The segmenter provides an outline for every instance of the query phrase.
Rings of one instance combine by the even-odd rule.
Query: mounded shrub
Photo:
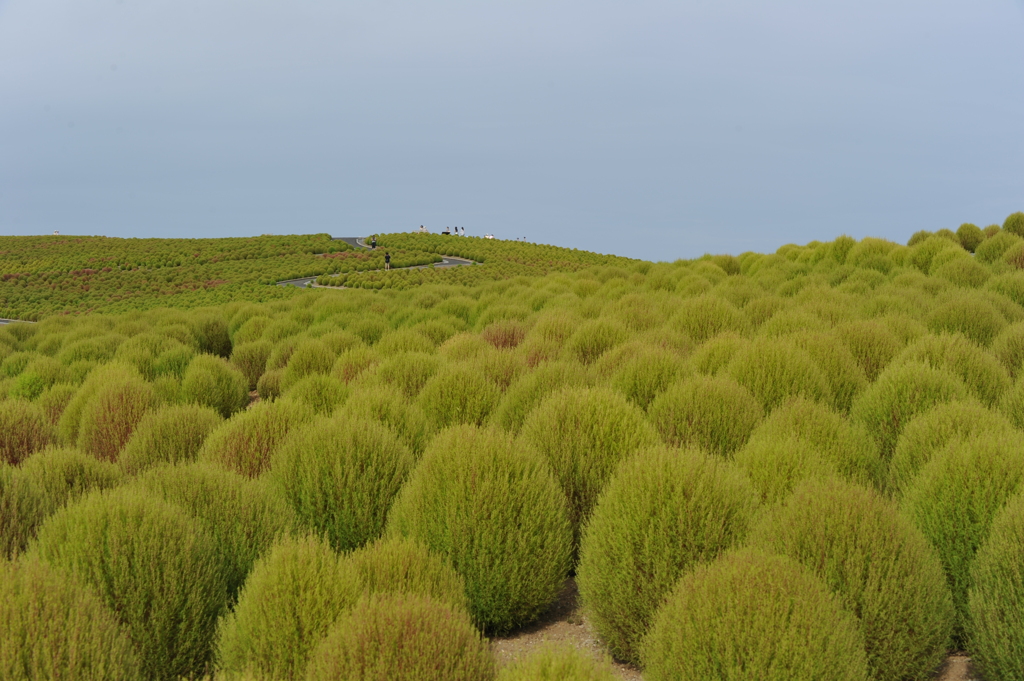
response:
[[[389,515],[388,535],[411,537],[448,559],[465,580],[470,612],[478,624],[492,632],[506,632],[534,620],[557,595],[569,570],[572,547],[572,531],[568,520],[566,499],[542,457],[529,449],[518,447],[510,438],[498,432],[464,426],[443,431],[432,442],[396,500]]]
[[[957,401],[940,404],[914,417],[906,426],[898,440],[889,466],[887,478],[887,490],[895,497],[900,497],[912,483],[922,467],[946,449],[950,443],[959,440],[968,440],[987,435],[1010,435],[1013,431],[1013,425],[999,413],[986,408],[975,400]]]
[[[1024,322],[1018,322],[1005,328],[994,340],[991,347],[991,352],[1003,365],[1013,378],[1017,378],[1021,374],[1021,369],[1024,364]]]
[[[678,354],[662,348],[652,347],[644,347],[639,353],[629,360],[617,371],[612,379],[612,386],[634,404],[642,409],[646,410],[655,397],[666,389],[685,372],[685,362]]]
[[[920,362],[938,369],[944,369],[959,377],[968,388],[985,404],[991,406],[995,404],[1010,386],[1011,382],[1007,372],[992,355],[976,345],[960,334],[943,334],[937,335],[926,335],[906,347],[893,361],[892,365],[910,362]]]
[[[844,414],[848,413],[857,394],[868,385],[867,377],[863,369],[851,352],[834,333],[803,332],[792,335],[789,340],[809,354],[826,377],[836,410]]]
[[[191,319],[191,327],[201,352],[207,353],[221,357],[227,357],[231,355],[232,344],[229,334],[228,323],[222,316],[214,312],[194,314]]]
[[[978,288],[987,282],[992,275],[991,271],[971,257],[966,255],[948,261],[933,269],[932,276],[948,281],[956,286],[967,288]]]
[[[301,379],[314,374],[325,374],[330,372],[336,360],[336,355],[325,343],[317,339],[304,339],[298,343],[288,359],[286,368],[282,378],[282,389],[286,390],[292,385]]]
[[[235,346],[231,355],[231,363],[245,376],[249,390],[256,390],[258,382],[265,370],[273,346],[267,341],[259,340]]]
[[[0,401],[0,461],[16,465],[34,453],[48,447],[54,440],[54,430],[53,426],[41,408],[34,403],[16,399]]]
[[[76,442],[80,449],[102,460],[117,461],[120,452],[145,414],[156,405],[156,396],[151,384],[145,382],[137,373],[115,365],[108,365],[93,373],[67,408],[58,427],[62,436],[74,433],[74,439],[64,439],[69,444]]]
[[[182,381],[181,396],[185,401],[213,408],[226,418],[245,407],[249,401],[248,381],[243,373],[222,358],[211,355],[198,355],[190,363]]]
[[[596,361],[601,355],[622,342],[628,337],[628,332],[622,324],[610,319],[602,318],[584,322],[566,342],[566,348],[571,357],[585,365],[589,365]]]
[[[117,489],[89,494],[77,503],[57,511],[41,526],[33,549],[48,563],[71,574],[91,586],[125,626],[138,651],[144,678],[170,680],[202,673],[211,662],[213,638],[217,619],[227,603],[224,577],[212,538],[184,510],[133,490]]]
[[[329,415],[337,408],[344,403],[349,394],[348,386],[328,376],[318,374],[314,374],[298,381],[286,393],[287,397],[305,406],[311,413],[319,415]]]
[[[575,362],[558,361],[545,364],[522,376],[506,390],[504,395],[490,416],[490,422],[513,434],[518,434],[531,411],[547,396],[562,388],[583,386],[586,382],[586,373],[583,367]]]
[[[908,362],[888,369],[856,399],[851,410],[851,419],[863,423],[878,444],[883,460],[887,462],[904,427],[914,416],[942,403],[966,398],[967,390],[959,379],[947,371],[933,368],[925,364]]]
[[[968,624],[967,593],[971,585],[970,568],[976,553],[987,537],[994,516],[1019,488],[1024,477],[1024,437],[1016,433],[1010,435],[995,434],[969,440],[956,442],[925,465],[905,492],[902,501],[903,511],[925,535],[938,552],[952,592],[957,614],[956,642],[962,645]]]
[[[964,223],[957,229],[956,233],[959,241],[962,247],[969,252],[974,253],[976,248],[985,238],[981,228],[971,223]]]
[[[876,380],[882,371],[898,353],[902,346],[900,339],[886,324],[879,320],[864,320],[843,325],[837,329],[837,338],[847,346],[864,371],[868,381],[872,382]]]
[[[500,391],[480,373],[461,363],[442,367],[427,381],[419,395],[419,403],[425,414],[440,428],[455,425],[466,424],[481,425],[500,399]]]
[[[522,322],[514,320],[501,320],[491,324],[481,332],[481,337],[496,348],[502,350],[515,348],[525,339],[527,330]]]
[[[399,390],[392,386],[367,384],[354,389],[345,404],[344,413],[351,418],[365,418],[379,422],[395,433],[417,458],[435,432],[434,424],[429,421],[419,404],[409,404]]]
[[[258,560],[240,593],[237,606],[220,621],[217,659],[221,671],[229,678],[271,678],[291,681],[304,678],[310,655],[334,623],[355,605],[363,591],[356,570],[349,562],[339,559],[326,542],[311,536],[303,538],[284,539]]]
[[[1005,220],[1002,229],[1006,232],[1016,235],[1020,237],[1024,237],[1024,212],[1020,212],[1018,211],[1008,216]]]
[[[288,402],[261,402],[244,411],[238,413],[211,433],[204,442],[198,456],[199,460],[209,462],[248,477],[258,477],[269,467],[271,455],[292,428],[307,420],[308,412],[300,405]]]
[[[559,645],[549,644],[501,669],[497,677],[497,681],[614,681],[618,678],[615,674],[608,660],[598,660],[571,645],[565,644]]]
[[[743,540],[757,507],[756,495],[746,477],[730,465],[699,452],[661,448],[642,451],[621,464],[599,500],[582,538],[577,580],[583,604],[596,631],[616,658],[639,664],[639,644],[649,628],[655,612],[683,573],[698,563],[714,559],[724,550]]]
[[[618,464],[635,452],[657,444],[657,435],[640,409],[629,403],[621,396],[605,388],[568,388],[555,393],[547,398],[529,415],[520,435],[526,444],[536,449],[548,462],[568,501],[569,519],[573,529],[574,547],[578,544],[580,532],[600,494]]]
[[[284,371],[283,369],[275,369],[262,374],[257,383],[256,391],[259,397],[263,400],[271,401],[281,396],[282,392],[281,381]]]
[[[14,563],[0,562],[0,676],[8,681],[33,681],[37,679],[102,679],[112,681],[134,681],[141,677],[139,661],[129,638],[114,616],[91,590],[37,560]]]
[[[223,418],[212,408],[195,404],[166,406],[147,413],[138,424],[120,456],[119,463],[128,474],[134,475],[156,464],[194,461],[207,437],[223,423]]]
[[[707,340],[725,332],[743,334],[748,330],[749,321],[741,310],[723,298],[711,295],[704,295],[683,301],[668,323],[672,327],[688,334],[695,343],[702,343]]]
[[[380,361],[380,357],[377,352],[365,347],[356,347],[340,353],[331,369],[331,376],[345,383],[351,383],[367,369]]]
[[[693,679],[744,679],[753,677],[766,681],[789,681],[793,679],[815,679],[821,681],[863,681],[869,677],[863,641],[855,616],[840,607],[840,602],[819,579],[789,558],[747,550],[730,553],[709,564],[700,566],[684,576],[659,610],[641,651],[646,679],[653,681]]]
[[[739,352],[726,368],[727,373],[741,385],[747,388],[761,404],[767,413],[779,406],[787,397],[798,396],[817,401],[831,403],[832,396],[828,380],[810,355],[794,344],[783,340],[759,338]]]
[[[740,351],[750,345],[750,341],[733,333],[726,333],[709,340],[695,350],[688,360],[688,364],[696,372],[708,375],[717,375]]]
[[[56,426],[61,416],[77,391],[78,387],[68,383],[58,383],[44,390],[35,402],[43,411],[48,421],[54,426],[52,435],[56,436]]]
[[[414,465],[414,460],[408,449],[383,425],[369,419],[355,419],[342,415],[334,418],[316,420],[292,432],[272,456],[269,477],[276,490],[289,502],[302,526],[328,539],[334,549],[340,552],[352,550],[378,537],[382,532],[391,503]]]
[[[122,479],[122,474],[115,464],[100,461],[77,450],[51,448],[33,455],[24,461],[19,468],[10,468],[10,476],[0,493],[0,544],[2,555],[12,557],[26,548],[39,526],[49,515],[93,489],[105,489],[118,485]]]
[[[384,537],[353,552],[346,559],[352,562],[358,574],[366,594],[413,594],[426,596],[447,604],[456,609],[469,610],[464,580],[446,561],[415,540],[399,537]]]
[[[763,415],[762,406],[749,391],[729,377],[692,376],[676,383],[652,401],[648,411],[649,418],[667,443],[680,447],[696,447],[724,456],[732,453],[744,444]]]
[[[839,598],[846,609],[858,616],[864,636],[869,669],[874,679],[927,679],[944,658],[952,629],[954,615],[952,599],[937,553],[919,531],[889,502],[867,488],[833,480],[803,482],[783,504],[772,509],[751,532],[750,544],[760,549],[790,557],[821,578]]]
[[[935,333],[944,332],[961,333],[974,342],[984,347],[989,346],[997,335],[1004,329],[1007,323],[1000,311],[985,298],[977,295],[961,294],[936,307],[927,318],[928,327]]]
[[[365,597],[335,625],[313,653],[306,678],[310,681],[346,681],[350,679],[392,679],[396,681],[417,681],[424,679],[443,681],[491,681],[495,676],[495,663],[488,646],[465,612],[425,596],[410,594],[389,594]]]
[[[970,632],[969,637],[972,660],[989,679],[1011,679],[1024,678],[1024,494],[1017,494],[994,518],[988,538],[979,550],[972,568],[972,585],[969,591]]]
[[[377,368],[378,376],[386,382],[400,389],[407,398],[412,399],[419,393],[430,378],[437,372],[441,362],[436,355],[419,352],[410,352],[396,355],[384,360]]]
[[[165,465],[151,469],[136,482],[150,494],[182,508],[199,521],[214,541],[215,548],[222,561],[228,595],[233,600],[257,558],[281,536],[293,530],[296,525],[296,519],[286,503],[270,490],[264,481],[250,480],[235,473],[203,464]]]
[[[407,353],[422,353],[426,354],[433,353],[435,349],[434,343],[425,336],[409,328],[403,328],[387,333],[378,341],[375,348],[380,355],[384,357]]]

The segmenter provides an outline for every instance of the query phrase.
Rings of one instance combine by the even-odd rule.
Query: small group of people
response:
[[[447,225],[445,229],[442,233],[444,235],[449,235],[453,234],[459,237],[460,233],[460,227],[454,227],[454,232],[450,232]],[[461,236],[465,236],[465,229],[463,226],[461,229]]]

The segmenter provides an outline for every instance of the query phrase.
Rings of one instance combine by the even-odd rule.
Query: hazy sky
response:
[[[471,235],[485,233],[659,260],[717,252],[770,251],[785,243],[871,234],[903,242],[916,230],[998,222],[1024,206],[1024,4],[1021,0],[861,0],[855,3],[814,0],[451,1],[69,0],[0,0],[0,234],[62,233],[125,236],[215,236],[324,232],[343,236],[463,224]]]

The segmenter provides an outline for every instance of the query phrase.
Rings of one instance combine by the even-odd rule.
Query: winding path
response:
[[[435,268],[445,268],[477,264],[474,261],[452,256],[441,256],[443,261],[431,265]],[[305,287],[310,284],[314,287],[321,287],[314,283],[320,274],[317,276],[276,282],[280,286],[290,286]],[[365,238],[357,237],[332,237],[332,239],[342,241],[354,248],[364,248],[372,250],[365,242]],[[392,268],[395,269],[418,269],[432,266],[430,265],[417,265],[404,268]],[[365,270],[368,271],[381,271],[379,270]],[[340,288],[338,287],[324,287],[327,288]]]

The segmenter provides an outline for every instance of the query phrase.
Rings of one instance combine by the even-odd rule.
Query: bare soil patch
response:
[[[584,616],[580,607],[578,591],[574,579],[568,578],[558,598],[536,623],[509,636],[492,638],[491,647],[500,665],[504,666],[527,655],[547,642],[566,643],[590,654],[596,659],[601,659],[605,653],[593,629]],[[973,668],[970,658],[965,652],[951,653],[943,665],[936,673],[934,681],[985,681]],[[620,678],[629,681],[642,681],[642,675],[635,666],[613,662],[613,667]]]

